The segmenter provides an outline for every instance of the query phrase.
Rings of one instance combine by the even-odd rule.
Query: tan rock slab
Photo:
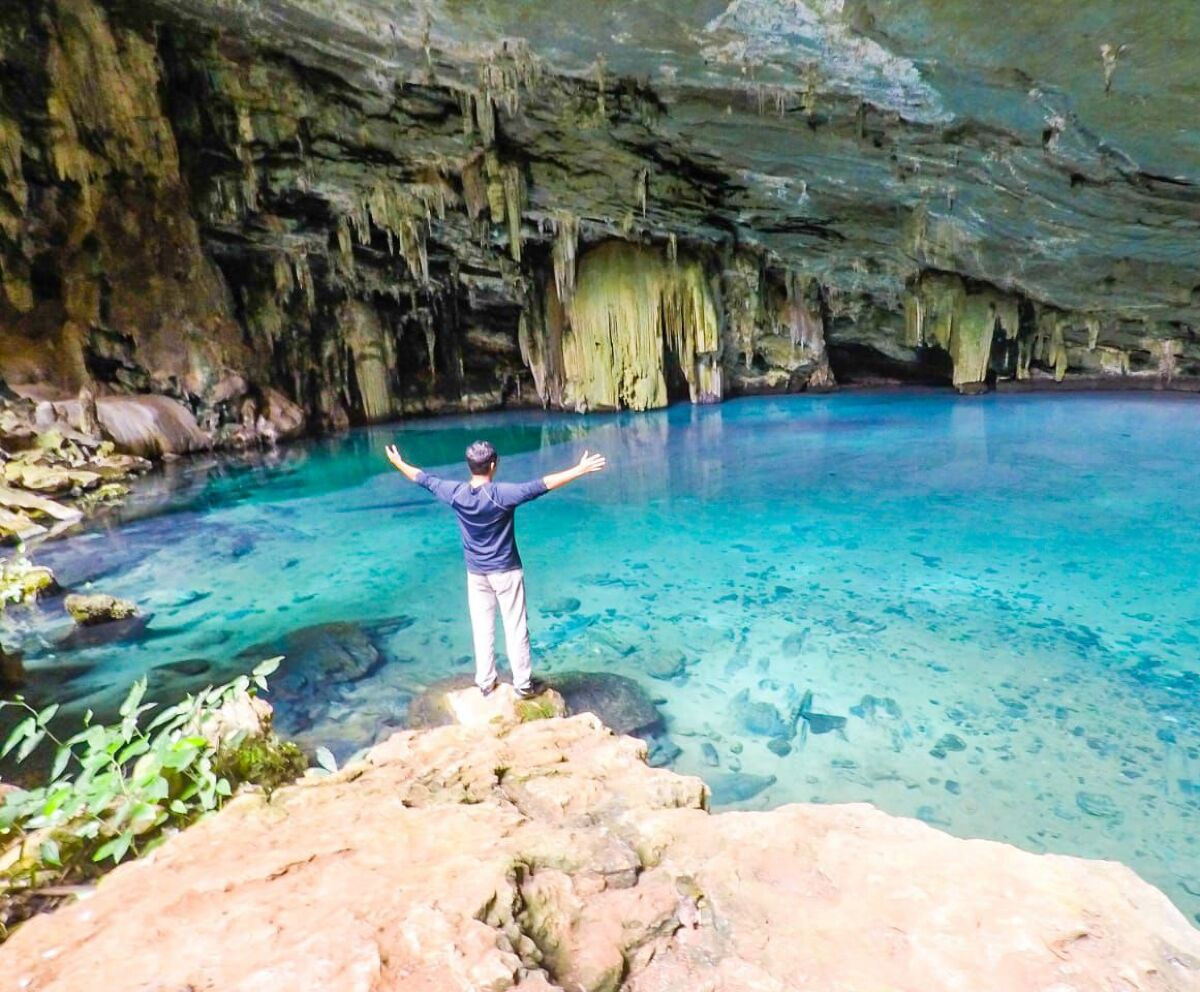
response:
[[[1200,934],[1162,894],[1119,864],[1031,854],[994,842],[957,840],[922,823],[890,817],[869,806],[790,806],[773,812],[708,814],[701,782],[644,765],[644,744],[609,734],[590,714],[519,724],[502,720],[395,734],[361,761],[263,797],[250,794],[101,881],[92,897],[25,924],[0,950],[4,980],[20,992],[58,992],[180,989],[396,992],[523,989],[601,992],[756,992],[760,990],[1047,992],[1131,990],[1185,992],[1200,989]]]

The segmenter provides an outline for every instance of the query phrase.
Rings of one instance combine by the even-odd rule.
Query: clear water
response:
[[[97,667],[75,679],[79,705],[101,703],[137,672],[185,659],[229,660],[298,627],[338,620],[392,622],[372,627],[387,662],[358,683],[328,687],[330,705],[312,732],[346,747],[403,724],[407,699],[422,683],[471,669],[462,567],[451,516],[382,461],[381,448],[394,439],[412,460],[431,468],[455,463],[468,440],[489,436],[502,452],[501,478],[518,479],[565,467],[587,446],[607,454],[612,469],[520,510],[518,532],[527,570],[535,651],[542,670],[595,669],[628,673],[659,700],[684,773],[774,776],[776,782],[739,805],[753,809],[795,801],[868,801],[959,834],[1128,863],[1200,920],[1200,623],[1199,404],[1188,398],[1070,395],[961,398],[934,393],[764,399],[609,418],[521,414],[413,423],[289,449],[273,465],[185,467],[172,483],[154,482],[142,497],[143,517],[48,550],[44,557],[67,580],[137,600],[154,618],[134,643],[70,651],[35,649],[31,664],[52,670],[85,662]],[[846,720],[801,719],[790,753],[781,756],[747,726],[735,700],[772,704],[785,719],[808,690],[811,712]],[[30,635],[47,645],[64,626],[50,611]],[[687,665],[669,681],[646,677],[682,658]]]

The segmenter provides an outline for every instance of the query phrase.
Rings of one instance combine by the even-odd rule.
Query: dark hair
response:
[[[466,450],[466,460],[472,474],[479,475],[487,474],[498,458],[494,445],[487,441],[480,440],[472,443]]]

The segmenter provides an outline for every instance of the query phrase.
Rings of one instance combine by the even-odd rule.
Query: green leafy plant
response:
[[[208,688],[152,715],[158,704],[143,702],[148,681],[139,678],[120,707],[119,722],[109,725],[94,723],[91,710],[85,716],[81,731],[61,741],[49,727],[59,708],[55,703],[38,711],[21,697],[0,703],[27,711],[0,749],[0,759],[15,751],[17,761],[24,761],[46,741],[57,747],[47,784],[33,789],[11,788],[0,796],[0,901],[20,890],[31,893],[48,885],[86,880],[102,872],[101,861],[114,865],[131,855],[142,855],[164,840],[168,833],[219,807],[239,783],[263,774],[269,788],[295,778],[306,766],[300,750],[256,729],[230,729],[226,711],[257,689],[264,689],[282,659],[276,657],[222,686]],[[4,937],[5,915],[0,904],[0,939]]]

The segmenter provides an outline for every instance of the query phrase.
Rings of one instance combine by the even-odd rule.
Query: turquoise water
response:
[[[444,509],[385,465],[380,449],[394,439],[411,460],[430,468],[456,462],[469,439],[488,436],[502,452],[501,479],[532,477],[573,463],[585,446],[605,452],[612,468],[520,510],[518,532],[527,570],[536,663],[544,670],[591,669],[629,674],[660,704],[678,770],[718,780],[743,809],[795,801],[866,801],[962,835],[999,838],[1029,849],[1120,859],[1163,888],[1191,917],[1200,913],[1200,593],[1200,503],[1195,498],[1200,445],[1195,400],[1154,396],[958,396],[915,393],[758,399],[639,415],[589,418],[524,413],[411,423],[296,447],[261,465],[190,464],[148,485],[128,522],[51,548],[42,556],[66,580],[137,600],[153,618],[129,643],[63,650],[52,645],[67,628],[52,604],[27,633],[32,668],[69,675],[75,706],[103,704],[134,674],[159,666],[160,684],[173,686],[233,669],[237,654],[262,655],[290,631],[336,621],[360,622],[380,656],[346,681],[316,680],[281,704],[281,721],[307,740],[332,740],[343,753],[403,724],[408,700],[424,683],[470,670],[464,582],[453,521]]]

